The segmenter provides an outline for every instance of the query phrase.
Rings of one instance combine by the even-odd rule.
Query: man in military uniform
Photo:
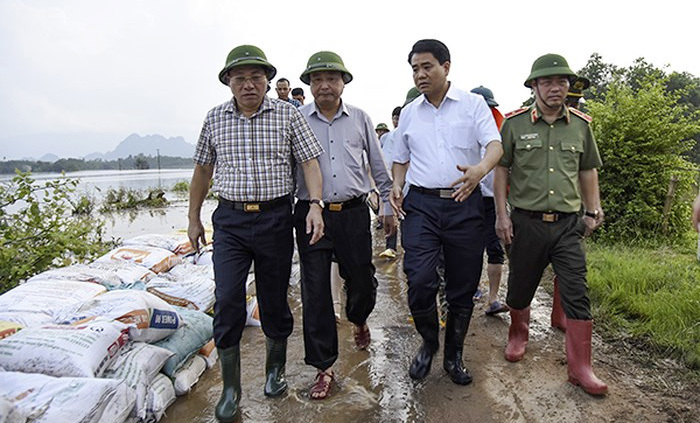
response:
[[[501,130],[504,152],[495,173],[496,227],[498,235],[510,250],[507,303],[510,308],[511,322],[505,356],[508,361],[517,362],[523,358],[528,340],[530,305],[545,268],[550,262],[559,278],[562,304],[567,317],[566,348],[569,381],[592,395],[605,395],[608,387],[594,375],[591,365],[592,320],[586,282],[586,263],[582,240],[604,222],[600,203],[597,170],[602,164],[589,123],[591,118],[579,111],[565,107],[565,98],[575,74],[561,55],[547,54],[535,60],[525,86],[534,90],[535,104],[508,114]],[[509,217],[506,207],[506,189],[509,185],[508,199],[513,211]]]

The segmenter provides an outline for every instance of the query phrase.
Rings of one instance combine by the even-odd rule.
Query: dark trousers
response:
[[[377,282],[372,257],[369,208],[364,204],[337,212],[324,210],[325,236],[314,245],[309,245],[310,234],[306,234],[306,217],[309,207],[308,202],[298,201],[296,207],[294,221],[302,274],[303,327],[306,363],[322,370],[332,366],[338,355],[338,345],[336,324],[332,301],[330,282],[330,268],[333,255],[338,260],[340,275],[344,278],[347,297],[346,302],[346,314],[349,321],[359,325],[365,322],[375,306]]]
[[[479,190],[473,192],[467,200],[461,203],[450,199],[446,199],[410,190],[403,203],[403,207],[406,214],[402,227],[402,245],[404,249],[404,268],[408,281],[408,299],[410,309],[413,315],[423,315],[435,309],[438,289],[438,277],[437,270],[441,248],[444,253],[446,288],[446,300],[450,310],[472,311],[473,307],[473,296],[477,288],[481,273],[484,247],[484,232],[483,201]]]
[[[216,284],[214,314],[214,339],[218,348],[227,348],[237,345],[240,341],[246,320],[246,281],[251,264],[254,260],[256,290],[262,328],[266,336],[276,340],[284,340],[292,333],[293,319],[287,300],[293,250],[292,218],[291,203],[257,213],[249,213],[220,204],[212,215],[214,248],[213,253],[214,272]]]
[[[591,320],[590,303],[587,293],[586,262],[583,241],[585,230],[585,222],[575,213],[554,222],[544,222],[540,219],[526,215],[514,210],[511,215],[514,234],[513,241],[509,249],[509,269],[507,303],[511,308],[520,309],[529,307],[546,266],[551,263],[558,278],[563,310],[568,318],[580,320]]]
[[[483,197],[484,206],[485,228],[485,247],[488,257],[487,262],[490,264],[504,264],[505,260],[504,251],[495,229],[495,222],[496,218],[495,213],[495,208],[494,197]]]

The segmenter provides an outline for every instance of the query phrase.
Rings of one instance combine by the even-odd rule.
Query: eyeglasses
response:
[[[262,74],[255,74],[257,75],[245,76],[237,76],[230,78],[230,82],[235,85],[240,86],[245,85],[249,81],[255,85],[259,85],[266,82],[266,76]]]

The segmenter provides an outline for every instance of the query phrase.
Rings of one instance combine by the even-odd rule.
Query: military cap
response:
[[[380,123],[376,125],[375,131],[383,130],[388,131],[390,131],[389,130],[388,126],[384,123]]]
[[[341,72],[344,83],[348,83],[352,81],[353,77],[351,73],[346,68],[343,61],[339,55],[330,51],[321,51],[312,55],[308,60],[306,68],[300,77],[301,81],[307,84],[310,84],[310,74],[322,71],[334,71]]]
[[[412,87],[407,93],[405,101],[403,106],[405,106],[410,103],[422,94],[421,93],[416,87]]]
[[[523,84],[527,87],[531,89],[531,84],[534,79],[542,77],[558,76],[560,75],[567,76],[572,80],[578,76],[570,68],[565,58],[561,55],[549,53],[541,56],[533,63],[530,74]]]
[[[262,67],[265,70],[268,81],[272,79],[276,74],[276,68],[268,62],[264,52],[258,47],[250,45],[241,45],[231,50],[227,57],[225,65],[219,74],[219,79],[224,85],[228,85],[227,73],[233,68],[247,65],[258,66]]]
[[[589,88],[590,84],[590,80],[584,77],[578,76],[570,85],[569,91],[567,94],[568,97],[583,97],[583,90]]]

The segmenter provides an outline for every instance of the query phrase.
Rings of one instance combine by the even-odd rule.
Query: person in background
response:
[[[376,125],[375,131],[380,142],[380,146],[382,143],[382,139],[385,135],[389,133],[390,131],[388,127],[385,123],[380,123]]]
[[[370,118],[363,110],[342,101],[344,86],[352,81],[352,75],[346,68],[340,56],[331,51],[321,51],[312,55],[300,79],[309,86],[315,101],[299,109],[322,144],[324,152],[319,158],[323,182],[323,200],[310,203],[307,186],[299,178],[298,199],[295,212],[295,222],[302,273],[303,323],[305,351],[305,362],[318,370],[315,382],[309,392],[310,398],[316,400],[327,398],[330,394],[335,376],[332,367],[338,356],[337,328],[333,310],[330,279],[331,261],[334,254],[338,262],[340,275],[345,280],[346,294],[346,317],[354,326],[354,341],[359,350],[365,350],[370,346],[371,336],[367,320],[375,305],[377,282],[372,257],[372,246],[369,209],[366,203],[366,195],[371,189],[370,174],[386,203],[391,190],[391,180]],[[326,233],[318,242],[310,246],[303,217],[311,205],[322,207]],[[384,221],[385,230],[392,230],[396,224],[393,215],[387,214]]]
[[[276,74],[276,70],[259,47],[243,44],[231,50],[219,75],[219,81],[231,89],[234,98],[210,110],[206,116],[194,154],[195,165],[189,194],[188,239],[199,253],[200,244],[206,245],[205,233],[200,217],[202,204],[208,192],[210,179],[214,179],[213,191],[218,194],[219,204],[212,216],[214,234],[213,265],[215,277],[214,338],[220,356],[223,390],[215,411],[216,418],[223,423],[237,420],[241,395],[240,342],[246,319],[246,281],[251,264],[255,263],[254,268],[262,329],[266,337],[266,378],[264,394],[273,397],[281,395],[286,389],[285,370],[287,339],[293,329],[293,320],[287,297],[293,255],[292,200],[294,181],[290,156],[297,161],[310,198],[321,198],[322,178],[317,158],[324,151],[307,122],[297,109],[286,102],[268,98],[265,94],[268,83]],[[324,225],[320,207],[310,207],[303,218],[306,242],[313,245],[324,235]]]
[[[585,102],[583,95],[583,91],[590,87],[590,81],[586,78],[581,76],[577,76],[576,80],[571,83],[566,99],[566,106],[581,110]]]
[[[495,210],[493,188],[494,171],[492,169],[481,181],[481,189],[484,205],[486,246],[487,260],[487,274],[489,282],[488,307],[485,312],[486,315],[491,316],[508,311],[507,305],[498,302],[498,293],[503,271],[503,266],[505,262],[505,254],[495,229]],[[482,96],[486,102],[490,109],[497,127],[500,128],[504,118],[500,111],[497,108],[498,104],[494,98],[493,92],[482,85],[471,90],[471,92]],[[482,148],[482,156],[486,150]]]
[[[565,58],[557,54],[546,54],[536,59],[524,84],[533,91],[536,103],[507,114],[501,130],[504,153],[495,173],[496,231],[509,250],[509,273],[507,298],[511,319],[505,356],[506,360],[516,362],[524,357],[528,340],[531,302],[546,266],[551,263],[559,280],[562,304],[567,318],[566,351],[569,381],[591,395],[605,395],[608,388],[593,372],[591,362],[592,319],[587,291],[585,254],[582,240],[603,223],[603,213],[600,202],[597,169],[602,163],[590,125],[591,118],[576,109],[565,107],[565,98],[571,82],[576,80],[576,75],[569,67]],[[512,209],[509,216],[506,204],[506,196]]]
[[[290,83],[288,79],[284,78],[279,78],[276,83],[276,89],[278,96],[280,100],[289,102],[296,107],[299,107],[303,104],[293,98],[289,98],[290,90]]]
[[[383,137],[380,140],[385,161],[388,168],[391,168],[392,164],[391,160],[393,152],[393,147],[394,143],[393,136],[398,125],[399,121],[399,117],[401,110],[401,105],[392,109],[392,124],[394,129],[390,131]],[[396,258],[397,254],[398,228],[398,223],[396,230],[385,234],[385,250],[380,253],[379,257],[392,260]],[[379,209],[382,214],[379,216],[378,221],[383,221],[383,207],[379,207]]]
[[[303,105],[305,100],[304,91],[302,88],[298,87],[293,89],[292,88],[291,94],[293,99],[297,100],[297,101]]]
[[[441,42],[432,38],[415,42],[408,56],[415,85],[423,95],[417,98],[403,109],[396,133],[392,171],[394,179],[391,201],[395,214],[404,216],[402,227],[402,245],[404,249],[404,268],[408,281],[408,299],[415,326],[424,341],[409,368],[410,378],[417,380],[424,379],[429,373],[433,356],[438,349],[439,326],[436,299],[438,288],[437,267],[441,249],[445,259],[446,297],[449,309],[446,325],[443,367],[453,383],[464,385],[471,383],[472,377],[462,362],[463,345],[473,310],[473,296],[477,288],[482,268],[484,244],[484,217],[479,182],[493,167],[501,156],[500,136],[490,111],[480,96],[457,89],[447,79],[451,65],[449,49]],[[410,184],[410,190],[404,199],[404,184]],[[479,153],[480,147],[487,148],[483,160]]]

